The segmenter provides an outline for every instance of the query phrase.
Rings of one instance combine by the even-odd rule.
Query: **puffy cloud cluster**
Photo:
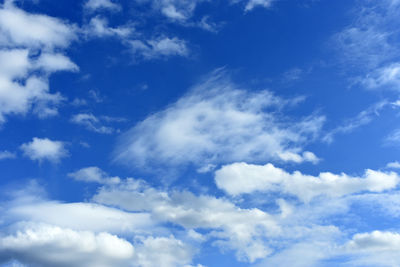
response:
[[[187,191],[174,191],[170,192],[158,190],[148,186],[145,182],[138,180],[129,179],[118,185],[102,187],[99,191],[93,198],[95,202],[121,208],[121,209],[133,212],[147,212],[151,214],[154,219],[161,223],[171,223],[179,225],[185,229],[189,230],[194,229],[209,229],[208,238],[212,238],[214,244],[222,248],[232,249],[237,251],[237,257],[242,260],[247,260],[252,262],[259,258],[263,258],[271,252],[268,246],[262,241],[263,237],[272,236],[279,232],[279,228],[276,224],[274,217],[267,213],[258,209],[241,209],[229,201],[205,195],[197,196]]]
[[[291,174],[270,164],[262,165],[255,165],[243,163],[236,163],[224,166],[215,172],[215,179],[217,186],[229,194],[234,195],[256,192],[279,192],[294,195],[304,202],[308,202],[318,196],[338,197],[350,194],[367,191],[374,192],[379,192],[396,188],[399,182],[399,177],[397,173],[393,172],[385,172],[370,170],[366,170],[363,177],[352,177],[345,174],[336,175],[328,172],[320,173],[318,177],[304,174],[297,171]]]
[[[16,114],[25,114],[32,110],[40,117],[52,116],[57,114],[57,106],[64,98],[58,93],[51,93],[49,87],[48,76],[57,71],[77,71],[78,67],[67,57],[59,51],[68,47],[71,42],[77,38],[76,33],[76,27],[61,20],[44,15],[30,14],[14,6],[12,2],[6,1],[0,8],[0,123],[5,121],[7,115]]]

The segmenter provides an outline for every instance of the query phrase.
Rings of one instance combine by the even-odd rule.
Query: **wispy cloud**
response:
[[[344,134],[349,133],[360,127],[365,125],[371,122],[375,118],[373,117],[379,116],[379,112],[384,108],[390,104],[390,103],[385,100],[380,102],[379,102],[360,112],[356,117],[348,119],[343,125],[337,127],[330,131],[323,137],[322,141],[329,143],[333,142],[335,135],[340,134]]]
[[[252,92],[239,88],[227,78],[225,71],[218,70],[205,80],[197,85],[187,94],[164,110],[150,116],[135,126],[131,130],[124,134],[116,151],[116,160],[125,163],[148,168],[156,165],[183,166],[187,164],[193,164],[200,167],[205,165],[244,160],[259,161],[270,159],[297,162],[310,161],[314,162],[318,160],[313,153],[303,153],[302,146],[317,136],[324,121],[324,117],[315,115],[295,120],[277,114],[284,108],[298,103],[302,98],[283,99],[268,91],[260,91]]]

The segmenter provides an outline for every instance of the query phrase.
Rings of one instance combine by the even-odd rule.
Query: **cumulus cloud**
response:
[[[317,136],[324,121],[324,117],[313,115],[303,118],[292,119],[281,115],[283,108],[292,106],[302,100],[301,98],[283,99],[268,91],[259,91],[251,92],[240,88],[227,79],[224,71],[217,71],[207,80],[197,85],[177,101],[164,110],[151,115],[124,134],[116,151],[116,160],[142,167],[148,167],[152,164],[174,166],[188,164],[193,164],[201,167],[209,165],[235,161],[247,160],[252,162],[270,159],[285,161],[300,162],[306,161],[317,162],[317,157],[310,152],[303,153],[302,146]]]
[[[15,259],[19,261],[30,265],[47,266],[88,266],[97,267],[116,266],[130,266],[128,260],[132,258],[134,251],[133,246],[128,242],[118,237],[104,232],[97,234],[87,231],[76,231],[66,228],[41,224],[37,225],[26,226],[13,235],[3,236],[0,239],[0,258],[8,260]]]
[[[16,7],[11,3],[9,3],[0,8],[0,45],[4,47],[10,47],[14,46],[34,48],[39,49],[43,48],[47,50],[51,50],[58,47],[63,48],[67,47],[71,42],[77,38],[75,26],[67,23],[59,19],[44,15],[30,14]]]
[[[37,115],[42,118],[57,115],[57,105],[64,99],[59,93],[50,93],[48,78],[52,73],[59,71],[77,71],[80,69],[72,61],[61,53],[54,51],[66,48],[72,41],[76,39],[76,31],[75,27],[63,21],[44,15],[29,14],[22,10],[15,7],[12,2],[8,2],[0,7],[0,123],[5,121],[7,115],[16,114],[21,114],[23,115],[32,110]]]
[[[370,252],[385,251],[389,250],[394,251],[398,251],[400,248],[400,233],[388,232],[374,231],[370,233],[360,233],[353,236],[352,240],[348,242],[347,247],[349,250],[356,251]]]
[[[263,165],[255,165],[243,163],[235,163],[233,164],[224,166],[215,172],[215,182],[219,188],[232,195],[238,195],[257,191],[264,192],[281,192],[296,196],[302,201],[307,202],[318,196],[336,197],[365,191],[380,192],[396,188],[399,181],[399,176],[393,172],[383,172],[370,170],[366,170],[363,177],[355,177],[349,176],[343,173],[338,175],[327,172],[321,173],[317,176],[305,175],[297,171],[291,174],[270,164]]]
[[[232,203],[226,200],[204,195],[197,196],[187,191],[166,192],[151,187],[143,181],[131,179],[128,179],[117,185],[102,187],[99,191],[93,198],[94,201],[102,204],[115,206],[127,211],[136,212],[149,212],[155,220],[165,223],[173,223],[181,226],[188,230],[193,229],[207,229],[210,231],[208,235],[213,239],[213,244],[224,250],[231,249],[235,251],[238,259],[252,262],[269,254],[271,251],[263,241],[263,237],[276,235],[279,231],[279,228],[271,215],[258,209],[242,209],[236,206]]]
[[[65,143],[60,141],[54,141],[47,138],[40,138],[34,137],[31,142],[22,144],[20,147],[26,157],[28,157],[32,160],[42,161],[44,160],[48,160],[53,162],[57,162],[64,157],[68,156],[68,152],[65,147]]]
[[[0,262],[15,260],[29,265],[48,266],[124,266],[153,267],[162,266],[169,267],[190,265],[196,250],[189,244],[171,234],[166,228],[158,227],[152,215],[147,212],[131,212],[94,203],[64,203],[46,199],[43,195],[42,189],[35,184],[25,189],[12,192],[12,199],[1,203],[2,211],[0,218],[0,224],[2,231],[0,238]]]
[[[400,233],[389,231],[379,231],[377,230],[369,233],[361,233],[355,234],[351,240],[344,246],[347,251],[354,258],[348,263],[354,266],[397,266],[400,259],[399,253],[398,252],[400,248]]]
[[[185,264],[191,263],[192,259],[194,255],[194,250],[189,246],[181,241],[177,239],[172,236],[168,237],[149,237],[142,240],[143,245],[139,247],[136,251],[135,262],[134,266],[147,267],[152,267],[163,266],[167,267],[182,266],[188,266]]]

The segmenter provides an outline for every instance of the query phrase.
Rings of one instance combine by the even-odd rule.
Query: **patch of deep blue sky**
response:
[[[70,100],[77,98],[86,99],[88,105],[82,106],[61,105],[59,117],[39,119],[29,114],[25,116],[9,116],[0,131],[1,145],[0,150],[17,151],[17,159],[0,161],[2,187],[12,187],[20,185],[31,179],[38,179],[45,187],[51,198],[66,201],[82,201],[90,197],[97,190],[97,185],[76,183],[67,177],[68,173],[87,166],[99,166],[113,176],[141,178],[156,186],[164,185],[160,180],[159,173],[146,172],[134,165],[130,167],[113,162],[112,156],[119,134],[104,135],[88,131],[78,125],[71,124],[70,119],[73,114],[84,112],[100,115],[126,118],[121,122],[114,122],[113,126],[124,132],[149,115],[163,109],[178,99],[216,68],[224,67],[230,74],[233,81],[243,88],[256,91],[267,89],[282,97],[306,96],[305,101],[284,111],[286,115],[298,118],[312,114],[325,115],[326,119],[321,136],[354,119],[357,115],[380,101],[397,101],[397,93],[389,90],[366,90],[362,84],[354,83],[354,79],[367,72],[363,65],[343,58],[343,53],[333,36],[356,21],[361,9],[361,1],[276,1],[271,8],[257,8],[247,13],[243,13],[243,5],[234,5],[221,1],[204,2],[197,6],[191,21],[198,21],[206,13],[213,22],[220,23],[220,29],[215,33],[169,21],[155,12],[147,12],[147,8],[129,1],[121,1],[122,12],[102,12],[109,20],[109,26],[117,26],[131,22],[144,36],[165,35],[178,37],[186,41],[190,51],[187,57],[180,56],[147,60],[133,56],[125,45],[117,38],[109,38],[82,40],[73,43],[66,53],[81,69],[76,73],[59,72],[50,76],[50,89],[60,92]],[[276,162],[287,171],[299,170],[307,174],[317,175],[321,170],[336,173],[361,174],[365,168],[381,169],[389,162],[398,160],[398,147],[394,144],[385,142],[385,138],[398,127],[398,109],[388,106],[370,114],[370,122],[346,132],[336,134],[330,144],[318,138],[304,148],[313,152],[323,160],[316,165],[309,163],[297,164]],[[57,164],[44,161],[39,164],[21,156],[18,147],[23,143],[30,141],[34,137],[45,137],[66,142],[70,155]],[[82,25],[92,16],[83,10],[81,1],[61,1],[41,0],[37,4],[29,1],[17,2],[18,6],[29,12],[42,13]],[[173,187],[188,188],[197,194],[204,186],[215,195],[224,195],[214,187],[213,173],[199,174],[195,168],[173,171]],[[359,213],[354,221],[344,221],[336,217],[324,219],[349,228],[354,223],[360,231],[372,231],[377,226],[393,228],[394,220],[376,221],[365,205],[360,207],[355,204],[353,208]],[[206,246],[199,258],[205,266],[235,266],[243,265],[234,261],[234,256],[219,258],[220,254],[210,246]],[[254,202],[269,209],[277,209],[274,203],[261,200],[265,196],[255,194],[253,198],[238,205],[250,208]],[[358,218],[366,218],[367,222],[358,222]],[[95,93],[100,99],[95,99],[89,91]],[[91,145],[86,147],[82,142]]]
[[[307,96],[307,101],[289,112],[299,116],[317,112],[327,116],[326,130],[331,129],[386,96],[386,93],[365,91],[361,86],[349,86],[349,73],[354,71],[340,61],[340,54],[330,37],[354,21],[358,1],[277,1],[271,9],[257,8],[245,14],[241,5],[229,5],[223,1],[201,3],[196,9],[192,20],[196,21],[206,14],[214,21],[222,24],[218,34],[193,27],[185,27],[167,20],[159,14],[144,14],[143,7],[128,1],[122,1],[123,12],[104,12],[112,27],[131,21],[141,21],[137,27],[144,35],[165,34],[179,37],[187,41],[191,52],[189,57],[175,57],[147,61],[133,58],[126,47],[116,37],[75,42],[68,50],[68,55],[80,68],[80,73],[58,73],[50,77],[51,87],[58,90],[70,99],[88,97],[88,90],[95,90],[105,100],[99,104],[92,100],[86,108],[63,106],[60,117],[41,120],[28,116],[9,119],[1,131],[4,149],[12,150],[33,136],[49,136],[55,139],[69,140],[72,157],[65,159],[62,164],[55,166],[45,163],[38,167],[35,163],[23,159],[1,162],[5,173],[12,176],[14,180],[26,177],[40,177],[46,180],[61,180],[66,171],[86,165],[107,165],[110,171],[115,169],[124,173],[125,169],[110,163],[109,153],[113,148],[115,136],[104,136],[89,132],[69,123],[68,119],[71,114],[82,111],[127,118],[128,122],[119,125],[122,131],[139,121],[175,101],[203,76],[215,68],[223,66],[234,71],[234,80],[250,90],[268,89],[280,96]],[[394,112],[387,110],[369,125],[356,130],[349,135],[341,135],[334,139],[335,145],[310,144],[310,149],[325,160],[315,166],[294,166],[315,174],[321,170],[357,172],[365,168],[379,168],[387,162],[395,159],[396,148],[382,146],[382,138],[389,133],[396,118]],[[42,1],[38,4],[27,1],[17,4],[27,11],[55,16],[80,25],[88,21],[91,16],[83,10],[81,1]],[[79,146],[79,140],[87,140],[94,144],[90,149]],[[144,177],[139,169],[132,174]]]

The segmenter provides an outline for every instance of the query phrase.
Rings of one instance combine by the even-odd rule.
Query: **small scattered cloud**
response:
[[[158,38],[144,41],[140,40],[133,40],[129,41],[130,50],[134,57],[136,58],[148,60],[168,57],[173,56],[181,56],[185,57],[189,55],[189,50],[185,41],[175,37],[171,38],[167,37],[162,37]]]
[[[67,157],[69,153],[65,147],[65,143],[60,141],[54,141],[47,138],[40,138],[34,137],[31,142],[22,144],[20,148],[23,152],[24,155],[32,160],[36,160],[40,162],[46,160],[53,162],[59,162],[62,158]]]
[[[68,176],[78,181],[89,182],[93,182],[101,184],[116,184],[120,183],[121,179],[118,177],[110,177],[108,174],[97,167],[87,167],[79,170],[75,172],[69,173]]]
[[[4,151],[0,151],[0,160],[11,159],[12,159],[16,158],[16,154],[8,151],[6,150]]]
[[[396,161],[392,162],[387,163],[386,168],[396,169],[400,169],[400,162]]]
[[[245,11],[250,11],[257,7],[270,8],[272,4],[275,0],[248,0],[248,1],[245,7]]]
[[[99,16],[95,16],[97,17],[91,18],[90,22],[83,27],[83,32],[87,37],[91,38],[118,37],[124,39],[126,39],[132,34],[134,30],[132,26],[121,26],[113,28],[108,25],[108,20],[105,18]]]
[[[86,129],[97,133],[106,134],[111,134],[115,132],[116,131],[114,128],[107,126],[102,125],[102,121],[91,113],[78,113],[80,114],[73,115],[71,119],[70,120],[72,123],[84,126]]]
[[[121,6],[118,4],[110,0],[89,0],[84,4],[84,8],[89,11],[92,12],[98,11],[101,10],[118,11],[122,10],[121,9]]]
[[[89,90],[88,93],[89,97],[97,103],[102,103],[104,101],[104,97],[99,94],[101,93],[96,90]]]

